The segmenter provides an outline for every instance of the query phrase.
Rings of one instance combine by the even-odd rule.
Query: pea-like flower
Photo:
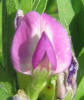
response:
[[[14,67],[16,70],[18,72],[29,75],[32,75],[32,73],[35,69],[39,67],[40,69],[41,70],[45,68],[46,70],[52,74],[54,74],[62,72],[69,67],[70,63],[71,63],[72,55],[72,51],[71,46],[70,39],[67,32],[66,31],[58,21],[50,16],[48,14],[44,13],[40,15],[39,13],[33,11],[28,13],[21,19],[21,22],[18,27],[15,33],[12,44],[11,53],[13,63]]]

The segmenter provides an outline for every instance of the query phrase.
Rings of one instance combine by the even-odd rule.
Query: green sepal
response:
[[[57,79],[56,75],[52,75],[54,76],[50,76],[48,80],[46,85],[40,94],[38,100],[56,100],[56,79]]]
[[[40,68],[36,68],[32,73],[32,75],[31,76],[22,74],[21,73],[17,73],[17,77],[18,83],[20,89],[24,89],[24,91],[25,91],[27,95],[30,100],[37,100],[38,97],[41,91],[42,91],[46,84],[48,76],[48,73],[46,69],[40,70]]]
[[[38,97],[41,91],[42,91],[46,84],[48,76],[48,73],[46,69],[40,70],[40,68],[36,68],[33,73],[33,76],[29,78],[31,79],[27,80],[30,81],[28,83],[27,92],[28,96],[30,99],[31,100],[37,100]]]

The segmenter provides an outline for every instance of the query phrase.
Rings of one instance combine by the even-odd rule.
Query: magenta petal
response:
[[[40,25],[40,15],[38,13],[34,12],[29,12],[31,13],[26,14],[21,22],[21,26],[20,24],[19,26],[14,36],[14,37],[11,50],[12,61],[15,69],[16,69],[16,71],[26,74],[29,74],[27,75],[31,74],[32,66],[32,55],[34,51],[34,47],[35,48],[38,41],[39,40],[38,35],[37,33],[41,33],[39,32],[40,28],[39,29]]]
[[[41,17],[43,18],[41,18],[42,22],[42,28],[41,26],[42,30],[44,30],[45,31],[49,38],[49,39],[52,43],[52,45],[54,49],[56,57],[57,67],[55,72],[53,70],[53,73],[57,73],[63,72],[66,68],[68,68],[71,62],[72,55],[72,51],[71,46],[70,39],[67,32],[66,31],[59,22],[55,21],[57,20],[48,15],[44,13],[43,13]]]
[[[43,32],[41,37],[37,45],[36,49],[32,58],[32,63],[34,68],[36,68],[40,63],[43,59],[43,58],[45,55],[46,53],[48,58],[48,59],[51,64],[53,68],[52,69],[56,70],[56,60],[55,53],[53,49],[52,45],[45,32]]]

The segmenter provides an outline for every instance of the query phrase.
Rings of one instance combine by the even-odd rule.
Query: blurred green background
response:
[[[84,100],[84,0],[4,0],[2,1],[0,0],[0,100],[6,100],[16,92],[17,88],[16,74],[14,70],[13,69],[11,61],[10,53],[10,49],[12,40],[14,33],[14,19],[17,9],[21,9],[26,13],[29,11],[34,10],[40,13],[45,12],[49,14],[55,18],[65,27],[69,34],[71,38],[72,44],[72,46],[74,50],[79,63],[79,67],[77,81],[78,86],[77,91],[77,93],[74,99],[75,100]],[[3,8],[2,6],[3,4]]]

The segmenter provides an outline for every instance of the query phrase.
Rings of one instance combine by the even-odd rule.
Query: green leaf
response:
[[[11,87],[10,83],[6,82],[0,82],[0,100],[6,100],[12,96],[12,90],[11,92],[12,87]]]
[[[69,33],[69,24],[70,26],[72,19],[73,21],[74,16],[80,12],[83,7],[81,6],[83,6],[81,2],[81,0],[64,0],[66,1],[61,0],[57,0],[58,9],[60,21],[61,23],[67,30]]]
[[[83,42],[84,38],[84,33],[83,35],[84,31],[84,27],[83,29],[84,23],[84,10],[82,9],[83,7],[83,3],[82,5],[81,0],[64,0],[66,1],[61,0],[57,0],[58,7],[59,17],[61,23],[67,30],[70,34],[71,36],[73,47],[75,50],[75,51],[77,58],[84,44],[84,40]]]
[[[24,13],[26,13],[32,10],[32,6],[33,0],[18,0],[19,6],[19,8],[23,10]]]
[[[48,0],[47,7],[46,6],[46,11],[45,12],[49,14],[53,14],[52,13],[56,14],[58,12],[57,9],[57,0]]]
[[[78,86],[77,92],[74,100],[84,100],[84,80],[84,76],[83,76]],[[83,96],[83,99],[80,98],[82,98]]]
[[[10,78],[6,71],[2,70],[0,65],[0,100],[6,100],[12,96],[14,92],[13,88],[14,89],[12,86],[12,83]]]
[[[81,1],[83,5],[84,8],[84,0],[81,0]]]
[[[33,0],[14,0],[16,7],[17,11],[19,9],[23,10],[24,13],[26,13],[32,10],[32,6]]]
[[[57,0],[58,9],[60,21],[63,26],[69,31],[69,27],[68,27],[75,14],[71,4],[71,0],[64,0],[66,1],[61,0]]]
[[[82,4],[81,0],[70,0],[72,5],[73,11],[74,9],[75,14],[78,14],[82,8],[83,4]]]
[[[74,49],[77,57],[78,57],[84,45],[84,33],[83,35],[84,31],[84,26],[83,28],[84,24],[84,11],[82,10],[77,14],[75,15],[69,26],[70,31],[71,35],[71,37]]]
[[[84,100],[84,66],[83,68],[84,64],[84,48],[83,48],[79,55],[78,59],[79,63],[78,77],[77,80],[78,86],[76,95],[74,100]]]
[[[59,21],[59,15],[54,13],[49,15],[51,16],[57,20]]]
[[[48,0],[34,0],[34,1],[33,5],[32,10],[39,12],[40,14],[44,12],[46,8]]]
[[[34,0],[32,8],[32,10],[35,10],[37,7],[40,1],[41,0]]]
[[[73,93],[71,89],[66,95],[64,99],[62,100],[72,100],[72,93]]]

